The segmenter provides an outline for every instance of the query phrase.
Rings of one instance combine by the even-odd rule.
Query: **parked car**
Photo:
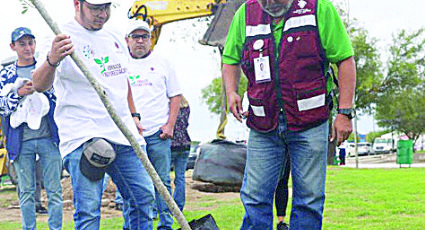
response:
[[[397,142],[391,138],[377,138],[374,140],[373,149],[374,153],[377,154],[384,153],[388,153],[395,152],[396,150],[396,148]]]
[[[357,145],[358,156],[364,156],[373,154],[372,144],[367,142],[358,142]],[[351,157],[355,156],[355,144],[351,142],[346,144],[346,154]]]
[[[191,146],[190,153],[189,153],[187,165],[186,170],[190,169],[194,169],[195,164],[196,160],[199,155],[200,147],[199,149],[200,145],[198,144],[192,144]]]
[[[358,155],[361,156],[365,155],[369,155],[373,154],[372,144],[367,142],[361,142],[357,144],[358,148]]]

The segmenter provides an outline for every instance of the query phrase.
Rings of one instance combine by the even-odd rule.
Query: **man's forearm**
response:
[[[237,90],[241,74],[240,71],[240,65],[233,65],[223,64],[223,69],[222,69],[224,85],[225,85],[226,93],[228,95],[232,92],[236,92]]]
[[[169,125],[173,128],[176,122],[179,110],[180,109],[181,95],[177,95],[175,96],[170,98],[170,106],[169,115],[167,123]]]
[[[339,74],[338,78],[339,84],[339,105],[338,103],[339,108],[352,108],[353,104],[353,100],[355,91],[356,81],[356,71],[355,62],[353,57],[349,57],[351,58],[346,59],[338,64]]]
[[[34,89],[39,92],[42,92],[47,90],[51,88],[54,80],[56,67],[53,67],[47,63],[47,61],[46,60],[43,64],[34,71],[32,76]]]

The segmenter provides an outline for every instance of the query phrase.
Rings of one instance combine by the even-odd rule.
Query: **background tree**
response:
[[[213,79],[213,81],[206,87],[201,90],[201,96],[205,104],[206,103],[207,104],[209,111],[215,114],[220,114],[221,110],[222,92],[222,79],[223,78],[220,77]],[[246,90],[248,81],[245,76],[242,74],[240,81],[239,87],[238,89],[238,93],[243,99],[243,95]]]
[[[366,136],[366,141],[370,143],[374,143],[374,140],[379,137],[380,137],[385,134],[391,132],[388,130],[380,130],[382,131],[377,131],[368,133]]]
[[[370,36],[367,30],[360,26],[356,18],[350,18],[349,11],[349,1],[343,0],[335,0],[335,6],[339,13],[343,22],[346,26],[348,32],[351,39],[354,52],[354,57],[356,65],[356,85],[354,102],[356,110],[359,112],[363,112],[369,114],[373,113],[373,106],[376,102],[379,89],[383,79],[382,68],[381,55],[377,47],[378,40],[375,38]],[[335,69],[337,75],[337,68],[333,68]],[[335,94],[338,95],[337,89]]]
[[[376,117],[379,126],[388,128],[399,131],[407,135],[411,139],[416,141],[419,136],[425,132],[425,97],[424,89],[425,67],[425,39],[424,28],[410,33],[404,30],[400,31],[398,35],[393,37],[393,43],[390,47],[390,56],[388,62],[388,72],[379,90],[379,99],[376,108]]]
[[[372,105],[377,102],[379,87],[383,79],[383,75],[381,70],[382,64],[380,60],[380,54],[376,46],[377,42],[377,38],[369,38],[368,31],[362,28],[357,28],[354,32],[352,38],[352,42],[355,53],[356,71],[356,79],[355,102],[356,109],[369,114],[372,112]]]

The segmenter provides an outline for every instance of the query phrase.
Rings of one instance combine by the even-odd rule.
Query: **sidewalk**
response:
[[[409,168],[409,166],[408,164],[402,164],[401,167],[400,166],[399,164],[393,163],[363,163],[359,161],[358,168],[405,168]],[[410,166],[412,168],[421,168],[425,167],[425,163],[412,163]],[[339,167],[343,167],[356,168],[356,166],[355,162],[353,163],[348,163],[345,165]]]
[[[406,168],[410,167],[415,168],[420,168],[425,167],[425,154],[413,154],[413,161],[411,165],[405,164],[400,165],[396,163],[397,156],[394,152],[393,154],[376,155],[368,156],[364,156],[357,158],[359,159],[358,168],[401,168],[399,167]],[[340,167],[356,168],[356,161],[355,157],[351,157],[346,159],[346,165]]]

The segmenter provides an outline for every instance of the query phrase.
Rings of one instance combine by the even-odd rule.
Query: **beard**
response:
[[[271,16],[275,18],[281,17],[285,15],[290,8],[292,4],[293,0],[289,0],[287,4],[280,3],[268,4],[264,4],[263,1],[260,0],[258,1],[263,10],[269,14]]]
[[[83,10],[82,6],[84,5],[80,4],[79,14],[78,15],[80,24],[86,29],[92,31],[97,31],[102,29],[104,24],[108,21],[110,16],[109,17],[109,13],[106,18],[100,18],[89,13],[87,13]]]

